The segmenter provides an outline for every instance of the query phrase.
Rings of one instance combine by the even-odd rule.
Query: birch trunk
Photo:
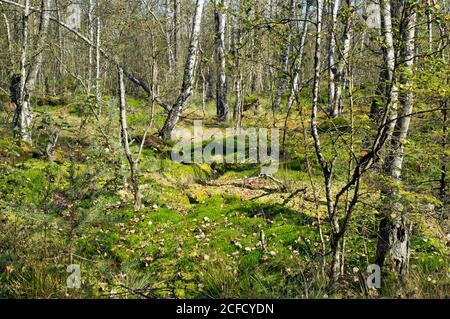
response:
[[[330,219],[331,229],[331,236],[330,240],[332,252],[332,262],[330,272],[330,285],[332,286],[338,281],[340,274],[342,257],[341,259],[342,240],[338,235],[340,232],[340,227],[337,214],[334,213],[335,209],[333,206],[331,181],[332,175],[332,168],[330,168],[324,157],[317,125],[317,121],[319,102],[320,76],[322,61],[321,63],[322,28],[323,0],[317,0],[317,7],[316,16],[317,20],[316,25],[316,38],[314,58],[314,70],[313,93],[311,120],[311,133],[313,137],[316,154],[324,176],[327,202],[327,209]]]
[[[404,143],[407,137],[413,108],[414,97],[412,92],[408,91],[402,96],[401,103],[403,107],[401,117],[396,120],[395,127],[385,163],[384,170],[388,177],[389,183],[383,191],[385,208],[384,215],[380,225],[379,240],[377,250],[377,263],[381,266],[383,266],[387,257],[391,258],[396,269],[403,279],[406,274],[409,263],[410,249],[409,245],[410,229],[406,207],[401,202],[401,197],[399,192],[404,155]],[[416,14],[411,4],[404,4],[408,6],[405,10],[405,19],[407,19],[405,26],[405,30],[401,30],[405,47],[403,54],[405,60],[404,65],[405,77],[403,81],[405,87],[409,87],[413,84],[409,77],[413,71],[415,48],[415,36]]]
[[[300,72],[303,62],[304,54],[304,50],[309,24],[307,20],[309,15],[310,5],[309,1],[304,1],[306,2],[305,11],[301,24],[300,45],[299,47],[298,58],[295,64],[295,73],[292,82],[289,95],[286,104],[286,111],[289,113],[293,103],[296,95],[299,89],[299,86],[302,79]]]
[[[242,80],[243,76],[242,74],[241,65],[240,48],[242,44],[242,39],[239,22],[236,22],[235,29],[233,33],[233,53],[235,61],[234,91],[235,95],[235,103],[233,109],[233,120],[236,127],[241,127],[242,109],[243,105],[242,100]]]
[[[95,85],[97,109],[100,107],[102,98],[101,96],[100,85],[100,75],[101,77],[100,70],[101,54],[100,50],[101,40],[101,22],[99,17],[97,13],[96,21],[97,23],[96,30],[96,83]]]
[[[219,120],[224,121],[227,119],[228,112],[227,93],[226,59],[225,58],[225,31],[227,15],[226,14],[227,6],[226,0],[214,0],[214,7],[215,28],[216,36],[216,44],[215,42],[216,50],[217,72],[218,78],[216,88],[216,98],[217,116]]]
[[[433,42],[432,15],[432,1],[430,0],[426,0],[427,2],[426,17],[427,15],[427,23],[428,43],[428,49],[430,52],[433,51]]]
[[[174,35],[173,33],[174,41],[174,57],[175,63],[178,62],[180,51],[179,53],[179,48],[181,40],[181,32],[179,23],[181,14],[181,10],[179,0],[173,0],[173,11],[174,9],[173,16],[173,21]]]
[[[65,74],[64,67],[63,68],[64,54],[64,41],[60,24],[58,22],[57,25],[57,33],[59,49],[58,70],[57,74],[59,78],[58,85],[58,94],[62,95],[65,91],[63,77],[64,79]],[[61,13],[61,7],[60,0],[56,0],[55,2],[56,8],[56,20],[59,22],[63,21],[62,20]]]
[[[340,0],[334,0],[331,12],[331,22],[329,38],[328,61],[328,65],[329,81],[328,85],[329,93],[329,103],[331,111],[331,116],[334,117],[338,115],[336,110],[334,109],[335,97],[335,86],[336,68],[335,64],[336,56],[336,31],[337,17],[340,4]]]
[[[291,21],[290,24],[290,30],[289,30],[285,40],[286,42],[283,48],[281,59],[281,74],[278,80],[277,91],[276,98],[272,107],[273,111],[275,112],[279,110],[284,95],[286,90],[287,84],[287,74],[289,71],[289,57],[292,47],[291,43],[292,39],[292,35],[294,31],[295,27],[296,6],[297,2],[296,0],[290,0],[289,11],[289,17]]]
[[[385,73],[386,77],[385,82],[387,83],[386,98],[388,100],[387,111],[388,117],[390,121],[388,135],[391,136],[395,126],[395,120],[397,116],[398,94],[398,90],[395,73],[396,65],[396,60],[394,44],[392,24],[391,5],[390,0],[380,0],[380,13],[382,17],[382,34],[384,38],[384,47]]]
[[[29,62],[29,67],[25,82],[25,87],[23,93],[23,103],[21,107],[20,135],[22,140],[32,144],[31,128],[33,117],[30,100],[33,91],[37,81],[38,74],[42,64],[43,56],[42,52],[47,38],[47,31],[49,23],[49,12],[52,0],[41,0],[41,11],[38,38],[36,42],[36,53],[33,60],[32,58]]]
[[[88,54],[88,78],[87,85],[88,94],[89,96],[92,92],[93,74],[93,51],[94,47],[93,45],[89,45]],[[93,0],[89,0],[88,7],[88,37],[92,44],[93,42],[94,44],[94,31],[93,10]]]
[[[126,98],[124,82],[124,75],[123,70],[119,68],[118,76],[119,80],[119,104],[120,116],[121,136],[122,144],[124,149],[125,155],[129,163],[131,175],[131,181],[134,199],[134,205],[135,211],[141,210],[141,195],[139,186],[138,171],[138,165],[137,160],[133,159],[133,157],[130,149],[129,140],[127,121],[126,114]]]
[[[353,27],[352,29],[353,20],[353,16],[355,8],[355,0],[346,0],[348,9],[349,10],[347,19],[345,24],[343,36],[343,43],[342,52],[339,60],[337,64],[335,78],[336,83],[335,85],[334,102],[332,115],[341,115],[343,111],[343,106],[342,93],[345,83],[345,75],[346,65],[348,65],[348,61],[353,33]]]
[[[14,132],[15,136],[24,141],[31,143],[31,134],[28,130],[29,126],[31,123],[31,116],[29,108],[26,102],[25,93],[27,71],[26,67],[27,61],[28,47],[29,27],[30,5],[30,0],[26,0],[22,20],[22,26],[23,30],[20,66],[20,74],[18,77],[14,76],[11,80],[11,95],[12,99],[16,104],[16,108],[13,121],[14,125]]]
[[[191,96],[194,82],[194,68],[196,64],[199,39],[201,28],[201,24],[204,5],[204,0],[197,0],[193,23],[187,60],[185,66],[182,86],[181,91],[175,103],[170,110],[169,114],[161,131],[160,134],[164,139],[169,140],[172,132],[178,122],[182,112],[188,100]]]
[[[10,76],[14,75],[12,74],[14,69],[14,62],[13,51],[11,35],[10,26],[9,21],[5,13],[2,14],[3,17],[5,28],[7,40],[8,52],[9,64],[10,62],[9,69],[10,71],[8,72]]]

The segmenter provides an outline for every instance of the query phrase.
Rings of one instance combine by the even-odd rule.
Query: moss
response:
[[[343,117],[337,117],[335,118],[329,119],[322,122],[318,125],[318,131],[321,133],[329,133],[336,132],[340,133],[345,132],[349,132],[350,128],[350,125],[349,120]]]

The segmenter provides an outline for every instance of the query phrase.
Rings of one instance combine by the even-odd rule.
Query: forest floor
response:
[[[128,182],[129,172],[119,140],[117,113],[107,107],[99,119],[86,115],[86,100],[74,98],[57,106],[42,105],[36,108],[35,146],[19,145],[12,138],[5,113],[0,134],[0,297],[77,298],[143,297],[172,298],[320,298],[437,297],[450,297],[447,222],[439,221],[434,210],[414,215],[415,226],[412,241],[411,271],[404,289],[399,290],[391,274],[385,273],[383,290],[367,290],[365,270],[375,254],[378,224],[376,203],[380,193],[372,189],[377,178],[370,174],[366,177],[361,200],[346,239],[346,262],[345,275],[337,292],[327,291],[326,269],[322,267],[323,246],[319,229],[322,233],[326,252],[329,241],[320,171],[312,155],[303,153],[304,142],[298,113],[287,124],[292,131],[285,145],[290,152],[273,178],[259,175],[260,166],[252,164],[181,164],[170,160],[170,146],[150,135],[146,141],[139,167],[144,209],[134,212]],[[148,112],[144,101],[130,98],[128,122],[136,141],[142,136],[148,121]],[[66,286],[69,264],[80,264],[82,282],[81,289],[70,289]],[[260,116],[250,113],[245,118],[246,126],[269,127],[273,121],[269,112]],[[50,136],[59,131],[59,140],[54,158],[50,161],[43,155]],[[188,128],[196,114],[190,114],[180,125]],[[210,127],[217,127],[212,117],[204,123]],[[161,124],[162,116],[156,113],[156,126]],[[105,98],[105,105],[110,105],[112,100]],[[138,142],[132,147],[137,154]],[[280,116],[278,127],[284,122]]]

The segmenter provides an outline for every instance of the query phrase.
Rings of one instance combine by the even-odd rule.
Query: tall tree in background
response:
[[[173,24],[174,32],[173,30],[174,46],[174,56],[175,62],[179,62],[178,61],[180,55],[180,51],[179,48],[181,41],[181,29],[180,25],[181,11],[180,0],[173,0]]]
[[[292,51],[292,37],[295,33],[295,28],[296,24],[295,17],[296,16],[297,0],[290,0],[288,10],[289,28],[284,41],[283,46],[281,57],[281,63],[277,87],[277,91],[274,103],[272,107],[274,111],[279,111],[281,103],[286,90],[287,82],[287,76],[289,69],[289,58]]]
[[[94,49],[94,45],[89,45],[88,54],[88,85],[87,83],[88,94],[92,94],[93,80],[93,61],[94,57],[93,55]],[[94,4],[93,0],[89,0],[88,5],[87,12],[88,10],[88,37],[92,44],[93,43],[94,43],[94,9]]]
[[[302,9],[302,13],[300,27],[300,38],[297,56],[296,60],[294,62],[294,73],[291,84],[289,93],[286,104],[286,110],[289,114],[289,112],[295,99],[295,97],[299,89],[299,86],[303,78],[302,75],[302,66],[304,59],[304,55],[306,39],[309,26],[308,19],[311,5],[309,0],[305,0]]]
[[[333,97],[332,104],[333,102],[331,116],[341,115],[343,111],[343,99],[342,94],[345,84],[345,71],[348,64],[353,34],[353,21],[355,13],[355,0],[346,0],[346,6],[343,14],[345,17],[345,23],[343,33],[343,41],[342,48],[339,52],[339,58],[337,62],[335,67],[332,68],[335,70],[334,77],[335,82],[330,88],[335,90]]]
[[[214,0],[215,39],[215,51],[217,67],[216,101],[217,112],[217,116],[219,120],[223,121],[227,119],[228,112],[227,91],[226,59],[225,52],[225,34],[227,15],[227,0]]]
[[[336,38],[336,34],[338,13],[340,6],[340,0],[330,0],[329,5],[329,9],[331,16],[330,28],[328,36],[329,40],[328,55],[328,68],[329,80],[328,84],[329,104],[331,112],[332,117],[338,116],[335,113],[334,105],[335,101],[335,92],[336,80],[335,82],[336,74],[336,45],[337,43]]]
[[[241,57],[242,45],[242,33],[241,26],[239,21],[241,13],[241,5],[239,2],[236,6],[234,15],[236,16],[233,22],[232,33],[232,57],[234,61],[234,86],[235,102],[233,108],[233,120],[236,127],[241,126],[241,122],[243,110],[242,89],[242,82],[243,78],[242,69],[242,61]]]

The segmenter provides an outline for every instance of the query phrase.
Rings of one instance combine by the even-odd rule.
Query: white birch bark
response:
[[[5,28],[7,40],[8,52],[9,60],[10,64],[9,66],[10,70],[13,70],[14,68],[14,64],[13,51],[11,35],[10,26],[9,21],[5,13],[2,14],[3,17]],[[12,71],[9,72],[12,73]]]
[[[14,117],[14,131],[15,135],[26,142],[31,143],[31,135],[26,128],[28,127],[27,122],[31,122],[30,118],[31,114],[30,115],[28,104],[26,103],[25,92],[27,71],[26,67],[27,61],[28,46],[29,28],[30,0],[26,0],[22,20],[22,46],[21,50],[20,71],[20,83],[18,92],[19,94],[18,98],[15,98],[17,106]]]
[[[88,52],[88,79],[87,84],[88,94],[89,96],[92,92],[93,80],[93,53],[94,47],[93,45],[89,45]],[[93,13],[94,7],[93,0],[89,0],[88,7],[88,37],[92,44],[94,41],[94,26]]]
[[[227,80],[226,69],[225,46],[225,32],[227,16],[226,12],[227,8],[227,4],[226,0],[214,0],[214,14],[215,22],[216,42],[215,44],[216,48],[217,74],[218,77],[216,88],[216,98],[217,116],[219,120],[223,121],[227,119],[228,112],[227,93]]]
[[[100,18],[97,12],[96,23],[96,55],[96,76],[95,89],[97,108],[98,109],[101,104],[102,97],[101,96],[100,83],[101,69],[100,71],[101,65],[100,66],[101,60],[101,54],[100,50],[101,40],[101,22]]]
[[[279,110],[287,85],[287,75],[289,71],[289,57],[292,49],[292,45],[291,43],[292,39],[292,35],[294,31],[296,23],[295,22],[297,0],[290,0],[289,10],[290,28],[285,40],[286,42],[283,48],[281,59],[281,74],[279,77],[278,81],[276,97],[274,103],[272,107],[274,112]]]
[[[389,184],[383,192],[385,196],[385,211],[380,226],[379,240],[377,250],[377,262],[381,267],[385,262],[385,260],[388,256],[394,263],[395,268],[403,279],[408,270],[410,250],[409,246],[410,228],[408,218],[407,209],[401,202],[401,197],[399,193],[404,156],[404,143],[407,137],[414,105],[414,96],[412,91],[407,91],[401,99],[402,109],[401,115],[395,122],[395,126],[384,168],[385,172],[389,179]],[[412,5],[404,3],[407,7],[405,17],[406,21],[405,28],[402,32],[403,40],[405,45],[403,54],[404,58],[404,68],[405,76],[403,81],[404,87],[409,88],[412,84],[412,80],[409,78],[413,71],[415,50],[415,40],[416,14]]]
[[[192,32],[191,34],[188,55],[185,66],[184,71],[183,81],[180,93],[175,103],[170,110],[169,114],[161,131],[160,134],[164,139],[170,140],[172,132],[178,122],[182,112],[183,111],[188,100],[191,97],[194,83],[194,68],[196,64],[198,53],[199,38],[201,29],[201,24],[205,0],[197,0],[193,21]]]
[[[233,48],[233,56],[235,61],[235,65],[234,70],[235,70],[234,79],[234,85],[235,103],[233,109],[233,120],[236,127],[241,127],[242,111],[243,104],[242,99],[242,84],[243,76],[241,66],[241,55],[242,35],[238,18],[236,18],[234,23],[233,38],[232,44]],[[237,12],[240,13],[240,5],[237,9]]]
[[[388,101],[387,108],[387,112],[389,120],[389,130],[388,135],[392,135],[392,132],[395,126],[395,119],[397,116],[398,92],[398,87],[396,81],[395,70],[396,61],[392,25],[391,6],[390,0],[380,0],[380,13],[382,17],[382,34],[384,38],[384,44],[385,48],[384,50],[385,58],[384,56],[386,72],[386,80],[388,88],[386,92],[386,97]]]
[[[427,7],[426,12],[427,20],[427,24],[428,44],[428,49],[430,52],[433,51],[433,34],[432,15],[432,0],[427,0]]]
[[[175,62],[179,62],[178,61],[180,53],[179,50],[181,39],[180,20],[181,12],[180,1],[178,0],[173,0],[173,21],[174,35],[173,33],[174,41],[173,48],[174,54],[174,58]]]
[[[355,0],[346,0],[349,13],[345,24],[343,36],[343,42],[341,54],[338,62],[337,63],[335,77],[335,91],[333,105],[333,109],[332,116],[341,115],[343,111],[343,106],[342,93],[345,83],[345,70],[348,63],[349,55],[351,47],[351,43],[353,35],[353,16],[355,13]]]
[[[118,76],[119,80],[119,104],[120,118],[121,136],[122,144],[124,149],[125,155],[129,163],[131,175],[130,177],[131,181],[134,199],[134,205],[135,211],[141,210],[141,196],[139,184],[138,173],[138,162],[133,158],[130,147],[129,142],[129,138],[127,121],[126,108],[126,98],[124,80],[124,74],[123,69],[119,68]]]
[[[337,116],[334,109],[335,93],[335,86],[336,68],[335,64],[336,56],[336,28],[338,12],[340,5],[340,0],[334,0],[331,12],[331,23],[329,37],[328,62],[328,67],[329,81],[328,85],[329,95],[329,103],[331,110],[331,117]]]
[[[301,23],[300,43],[299,47],[298,58],[295,64],[295,73],[292,80],[290,91],[286,104],[286,109],[288,113],[291,108],[294,101],[295,97],[298,92],[301,79],[301,70],[303,62],[304,55],[304,51],[309,24],[307,20],[309,15],[310,6],[309,1],[305,1],[305,11]]]
[[[331,182],[332,174],[332,170],[324,157],[317,125],[319,102],[321,68],[322,64],[321,58],[322,36],[322,20],[324,0],[317,0],[316,20],[316,35],[314,59],[314,70],[313,93],[311,120],[311,132],[314,142],[315,152],[323,173],[325,185],[327,208],[328,214],[330,218],[331,234],[330,242],[333,255],[330,274],[331,284],[336,283],[340,275],[342,258],[341,257],[341,248],[342,242],[337,234],[340,234],[340,226],[337,214],[335,213],[337,209],[333,206],[332,193],[332,186]]]
[[[49,22],[49,11],[52,0],[42,0],[41,5],[38,37],[35,45],[36,49],[36,54],[27,62],[27,56],[29,49],[29,16],[31,11],[30,0],[25,0],[23,19],[23,38],[21,58],[21,62],[20,87],[18,103],[14,118],[14,129],[15,135],[25,142],[32,144],[31,128],[33,117],[30,101],[31,95],[36,83],[38,73],[41,67],[43,56],[42,52],[46,39],[46,35]]]

